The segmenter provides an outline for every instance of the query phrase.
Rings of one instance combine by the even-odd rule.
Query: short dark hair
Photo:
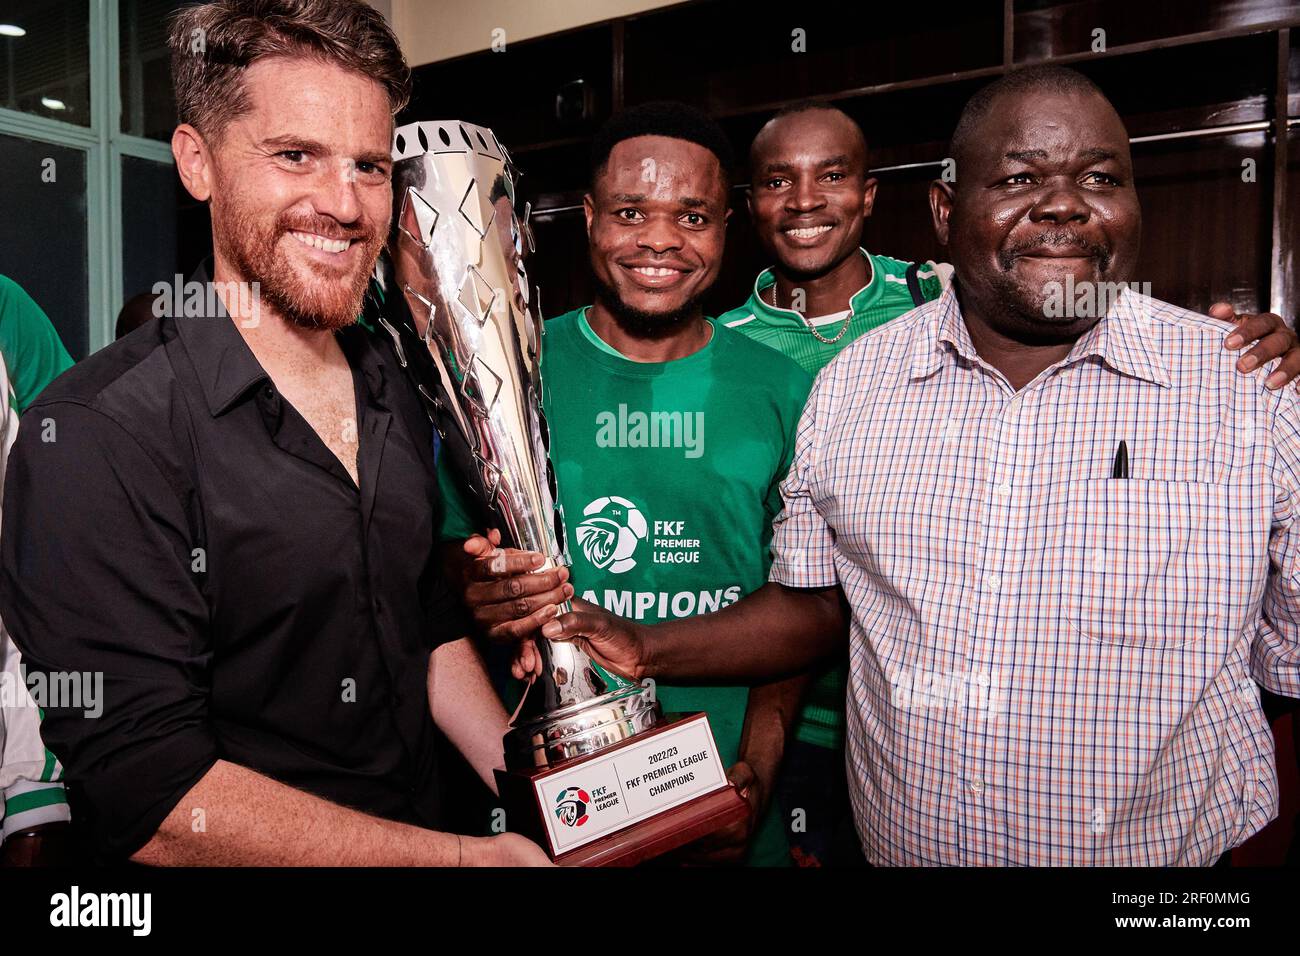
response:
[[[714,154],[721,167],[725,183],[729,186],[735,156],[729,139],[718,123],[702,111],[688,104],[671,101],[654,101],[632,107],[614,115],[597,132],[593,142],[591,154],[591,177],[593,182],[604,168],[615,146],[626,140],[642,136],[661,136],[680,139],[700,145]]]
[[[839,114],[849,121],[860,137],[863,145],[864,159],[869,161],[869,146],[865,132],[860,123],[840,107],[825,99],[815,98],[805,98],[783,105],[764,125],[764,129],[772,123],[786,117],[813,111],[833,112]],[[752,167],[754,164],[754,146],[758,141],[757,134],[750,146],[749,159]]]
[[[373,78],[385,87],[391,112],[395,115],[409,100],[412,78],[395,36],[379,12],[360,0],[216,0],[182,8],[173,15],[168,36],[173,84],[180,122],[192,125],[205,137],[220,139],[226,125],[251,107],[243,81],[243,72],[257,60],[279,56],[306,56]]]
[[[960,157],[968,147],[979,125],[990,112],[995,101],[1002,95],[1035,92],[1093,94],[1106,98],[1105,94],[1092,80],[1076,70],[1059,65],[1036,65],[1016,69],[978,90],[964,106],[949,144],[949,156],[960,163]]]
[[[828,100],[817,98],[805,98],[788,103],[780,108],[770,119],[778,119],[786,116],[798,114],[810,111],[826,111],[837,112],[849,116],[845,111]]]

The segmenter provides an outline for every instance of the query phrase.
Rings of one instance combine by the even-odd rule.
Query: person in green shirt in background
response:
[[[39,730],[40,711],[29,695],[19,652],[0,621],[0,681],[8,685],[0,711],[0,865],[58,865],[70,862],[72,849],[68,831],[70,814],[62,779],[62,764],[44,747]],[[8,452],[16,437],[20,416],[50,382],[73,364],[55,329],[39,305],[13,280],[0,274],[0,396],[5,402],[0,408],[0,490],[2,494]]]
[[[612,118],[594,139],[591,189],[585,200],[591,264],[598,289],[595,303],[546,322],[543,355],[544,403],[573,568],[540,573],[496,548],[500,536],[483,537],[456,479],[440,465],[447,507],[443,536],[465,542],[466,600],[487,636],[503,639],[502,622],[529,615],[510,629],[531,634],[555,613],[554,605],[572,595],[638,621],[654,622],[714,611],[764,585],[770,563],[771,522],[781,507],[779,488],[792,459],[795,430],[812,378],[795,363],[704,316],[700,301],[720,272],[728,207],[730,148],[724,133],[706,115],[681,104],[651,103]],[[678,859],[689,862],[787,866],[790,859],[783,825],[769,801],[804,681],[803,677],[760,687],[657,687],[656,694],[666,712],[706,711],[730,779],[751,804],[750,821],[686,847]]]
[[[20,415],[52,380],[72,366],[73,362],[50,320],[39,306],[16,281],[0,274],[0,355],[4,359],[12,392],[9,397],[11,405]]]
[[[718,321],[793,359],[808,372],[815,375],[857,337],[939,296],[952,278],[951,266],[932,262],[914,263],[868,252],[860,246],[866,218],[871,215],[878,183],[869,173],[867,140],[855,120],[831,104],[814,100],[793,104],[777,113],[757,134],[751,147],[748,207],[758,240],[775,264],[758,275],[748,302],[720,316]],[[861,849],[853,825],[845,777],[844,744],[847,659],[824,667],[808,689],[776,792],[785,818],[802,822],[790,834],[791,853],[798,865],[862,865]],[[1280,387],[1300,372],[1300,355],[1295,336],[1277,315],[1235,315],[1231,305],[1219,303],[1210,308],[1214,316],[1240,325],[1224,344],[1233,349],[1260,340],[1238,366],[1245,373],[1274,358],[1285,355],[1269,384]]]
[[[951,268],[930,263],[916,264],[868,252],[860,247],[865,220],[871,213],[878,182],[868,174],[866,138],[854,120],[836,108],[809,101],[782,110],[761,129],[751,146],[748,206],[758,240],[776,264],[759,274],[748,302],[718,317],[721,323],[791,358],[813,375],[858,336],[941,294]],[[851,817],[843,757],[847,659],[829,663],[814,676],[805,697],[776,796],[786,820],[799,821],[790,834],[791,854],[797,865],[861,865],[862,856]]]
[[[868,174],[866,137],[853,119],[832,106],[812,101],[791,106],[774,116],[755,137],[750,154],[752,182],[747,199],[757,239],[776,264],[759,274],[747,303],[720,316],[719,321],[789,356],[814,375],[858,336],[941,294],[952,268],[931,262],[919,264],[870,253],[860,247],[865,220],[871,214],[878,182]]]

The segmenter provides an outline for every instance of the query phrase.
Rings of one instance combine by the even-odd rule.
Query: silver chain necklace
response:
[[[845,335],[853,319],[853,312],[851,307],[844,320],[843,326],[835,337],[828,339],[821,335],[809,318],[801,313],[797,312],[807,328],[815,338],[824,344],[835,344]],[[780,309],[777,300],[776,283],[774,282],[770,288],[773,308]]]

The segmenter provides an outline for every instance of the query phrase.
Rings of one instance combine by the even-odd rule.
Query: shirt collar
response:
[[[211,415],[217,417],[227,411],[261,384],[270,382],[270,376],[260,364],[236,327],[219,296],[210,291],[210,258],[197,268],[186,285],[186,299],[195,282],[203,289],[201,314],[186,314],[184,298],[174,308],[177,331],[195,370]],[[386,386],[386,363],[365,327],[347,327],[338,333],[340,345],[350,365],[361,370],[372,395],[381,398]]]
[[[954,284],[950,283],[935,303],[925,322],[918,325],[914,339],[911,374],[912,379],[924,378],[937,371],[947,358],[953,353],[970,362],[978,362],[979,358],[968,333],[954,290]]]
[[[1065,361],[1066,366],[1095,355],[1118,372],[1166,387],[1172,387],[1168,369],[1152,337],[1151,299],[1124,287],[1111,303],[1105,316],[1077,342]]]
[[[198,267],[187,282],[182,301],[174,303],[173,313],[177,331],[196,373],[211,415],[215,417],[225,412],[241,397],[269,378],[235,327],[234,321],[211,285],[210,258]],[[197,314],[183,307],[193,300],[190,294],[196,283],[202,290]]]
[[[765,300],[762,294],[768,290],[775,282],[775,276],[772,268],[767,268],[756,277],[750,302],[751,309],[757,317],[768,322],[789,320],[793,318],[801,327],[805,324],[801,315],[793,310],[774,307]],[[878,298],[879,290],[883,284],[883,280],[878,281],[876,267],[866,249],[860,247],[859,252],[867,261],[870,274],[867,284],[850,298],[848,305],[856,318]]]
[[[1065,367],[1095,356],[1117,372],[1167,387],[1171,386],[1168,369],[1152,339],[1150,300],[1125,287],[1109,306],[1107,314],[1077,341],[1060,366]],[[955,281],[941,295],[927,321],[918,327],[913,348],[911,377],[915,379],[929,376],[954,354],[972,363],[982,363],[969,335],[958,301]]]

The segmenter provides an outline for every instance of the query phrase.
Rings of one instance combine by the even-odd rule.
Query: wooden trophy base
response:
[[[544,768],[495,771],[509,829],[537,841],[558,864],[566,866],[632,866],[685,845],[705,835],[745,819],[750,806],[727,780],[704,714],[675,715],[649,730],[592,755],[570,759]]]

